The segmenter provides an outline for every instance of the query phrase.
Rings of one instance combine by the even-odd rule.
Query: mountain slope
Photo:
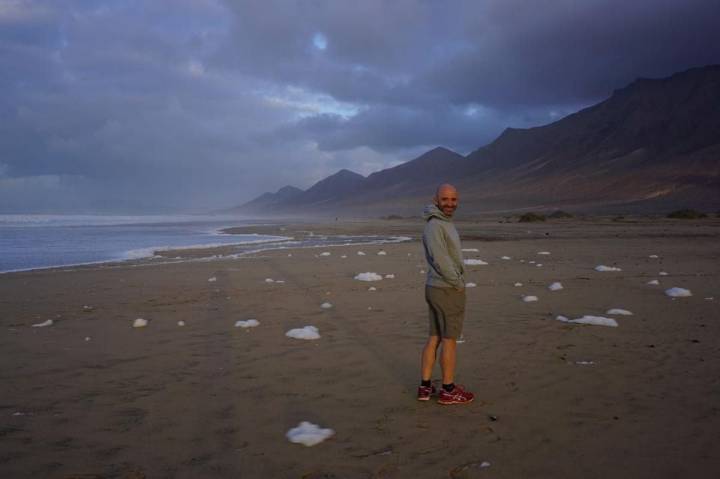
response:
[[[688,70],[662,79],[638,79],[626,87],[615,91],[607,100],[547,125],[526,129],[507,128],[496,140],[464,157],[445,148],[436,148],[411,161],[372,174],[366,177],[344,170],[319,182],[302,194],[273,204],[274,212],[300,211],[306,205],[314,204],[313,212],[332,214],[343,212],[361,215],[373,215],[390,213],[415,214],[429,198],[438,183],[455,182],[460,190],[463,211],[471,212],[561,208],[592,210],[646,211],[687,206],[711,210],[720,209],[720,107],[720,64]]]

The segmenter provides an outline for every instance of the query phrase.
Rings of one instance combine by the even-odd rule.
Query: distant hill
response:
[[[258,207],[267,208],[278,207],[282,208],[286,203],[304,192],[302,190],[292,186],[284,186],[275,193],[267,192],[249,202],[245,203],[241,208],[245,209],[252,210]]]
[[[547,125],[526,129],[508,128],[494,141],[474,151],[466,157],[442,147],[436,148],[406,163],[371,174],[366,178],[345,169],[322,180],[306,191],[283,199],[268,193],[238,208],[242,210],[265,198],[271,201],[269,211],[279,213],[293,213],[311,204],[315,214],[349,213],[357,215],[416,214],[429,199],[437,183],[452,182],[458,186],[461,196],[461,211],[468,213],[530,209],[573,209],[587,211],[664,211],[671,208],[689,207],[716,211],[720,207],[720,64],[690,70],[661,79],[639,79],[612,94],[607,100]]]

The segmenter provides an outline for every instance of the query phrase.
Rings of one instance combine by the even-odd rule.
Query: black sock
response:
[[[449,383],[451,384],[444,384],[442,385],[443,389],[447,392],[451,392],[455,387],[454,383]]]
[[[431,387],[431,380],[421,380],[421,386],[424,387]]]

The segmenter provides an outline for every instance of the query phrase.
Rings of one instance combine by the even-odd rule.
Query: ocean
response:
[[[229,216],[195,216],[191,215],[149,216],[44,215],[0,215],[0,272],[6,272],[128,260],[152,256],[153,250],[282,241],[286,238],[272,236],[223,234],[219,230],[227,227],[260,224],[265,222]]]

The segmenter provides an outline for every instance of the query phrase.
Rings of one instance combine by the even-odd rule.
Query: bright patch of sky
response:
[[[314,34],[312,41],[314,46],[319,50],[324,50],[327,48],[328,42],[327,38],[323,33],[319,32],[318,32]]]
[[[262,95],[265,101],[271,106],[293,110],[297,119],[323,114],[337,115],[346,119],[350,118],[358,114],[362,110],[361,106],[352,103],[339,101],[328,95],[310,92],[298,87],[292,86],[288,86],[276,91],[267,92]]]

